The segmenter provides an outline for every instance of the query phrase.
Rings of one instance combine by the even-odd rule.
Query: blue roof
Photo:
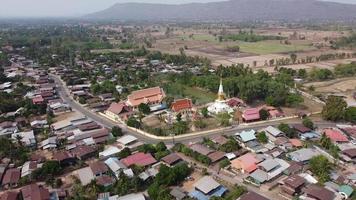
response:
[[[228,189],[222,186],[219,187],[208,195],[206,195],[203,193],[197,190],[195,190],[189,193],[189,197],[190,196],[199,200],[207,200],[211,199],[209,198],[215,196],[217,197],[220,197],[224,195],[227,190]]]
[[[219,197],[223,196],[224,194],[227,190],[225,187],[222,186],[220,187],[213,192],[210,196],[214,196]]]
[[[198,200],[209,200],[209,197],[205,195],[201,192],[196,190],[195,190],[191,192],[190,191],[189,196],[190,196],[197,199]]]
[[[256,138],[255,135],[255,131],[253,130],[249,130],[251,131],[242,131],[239,135],[241,138],[243,142],[247,142],[253,140],[257,139]]]
[[[321,136],[317,133],[313,132],[309,132],[301,134],[301,137],[303,137],[307,139],[316,138],[320,137]]]

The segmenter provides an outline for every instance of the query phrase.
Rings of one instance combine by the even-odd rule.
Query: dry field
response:
[[[314,86],[315,90],[315,92],[323,95],[327,95],[331,94],[343,96],[345,97],[345,99],[349,106],[353,105],[354,107],[356,104],[356,102],[352,95],[356,92],[356,80],[355,76],[350,78],[344,78],[332,80],[331,81],[319,82],[308,83],[303,86],[307,87]]]

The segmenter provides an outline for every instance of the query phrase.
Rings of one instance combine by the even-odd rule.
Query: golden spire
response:
[[[223,89],[222,78],[220,78],[220,83],[218,93],[218,99],[217,100],[221,101],[225,100],[225,95]]]

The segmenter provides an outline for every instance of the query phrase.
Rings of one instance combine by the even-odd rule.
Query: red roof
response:
[[[18,194],[17,192],[16,192],[9,191],[4,193],[0,196],[0,200],[17,200]]]
[[[329,138],[334,142],[348,142],[348,138],[339,131],[334,129],[325,129],[324,131],[325,135]]]
[[[258,108],[249,108],[251,109],[247,109],[243,112],[242,117],[243,117],[245,121],[250,121],[259,120],[260,118],[259,110],[261,109]]]
[[[241,99],[234,97],[236,98],[232,98],[227,101],[227,103],[230,107],[234,107],[242,105],[244,105],[244,101]]]
[[[104,163],[100,161],[97,162],[89,164],[89,166],[94,174],[102,174],[108,172],[109,169],[108,168],[105,164],[106,163]]]
[[[2,185],[11,184],[17,184],[20,178],[21,173],[20,169],[14,168],[10,169],[9,169],[6,171],[2,181]]]
[[[33,184],[25,186],[21,189],[22,195],[24,200],[49,200],[50,198],[50,196],[49,191],[41,186],[39,186],[36,184]]]
[[[111,103],[110,107],[107,110],[117,115],[121,114],[123,112],[129,112],[130,110],[128,106],[123,102],[115,103],[116,102],[112,103]]]
[[[127,157],[121,160],[123,164],[127,166],[128,167],[135,164],[135,165],[142,166],[147,166],[153,164],[157,162],[155,158],[150,154],[146,154],[142,152],[140,152],[135,154],[134,154]]]
[[[32,99],[33,104],[43,103],[44,101],[43,97],[42,96],[38,96]]]
[[[174,112],[181,112],[179,111],[184,110],[191,109],[193,105],[191,99],[179,99],[181,100],[177,100],[172,103],[171,108]]]
[[[135,107],[141,104],[142,103],[151,103],[149,102],[156,103],[161,102],[165,96],[164,90],[159,87],[152,87],[154,88],[149,88],[132,92],[127,98],[128,99],[128,103],[132,106]]]

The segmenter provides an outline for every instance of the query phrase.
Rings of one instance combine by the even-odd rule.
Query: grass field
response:
[[[258,42],[237,42],[238,46],[240,46],[240,51],[242,52],[258,54],[264,54],[281,53],[298,51],[313,50],[314,48],[306,43],[302,44],[294,44],[288,45],[282,44],[281,45],[279,41],[262,41]]]
[[[202,41],[215,42],[217,41],[215,37],[213,35],[205,34],[194,34],[191,39],[189,36],[190,35],[181,35],[180,38],[185,40],[189,40]]]
[[[165,88],[165,91],[169,94],[167,95],[173,96],[177,98],[183,98],[187,97],[192,99],[195,100],[195,104],[202,105],[200,104],[205,104],[214,101],[216,98],[216,94],[213,93],[199,88],[191,87],[187,86],[177,83],[170,83],[168,88]]]

